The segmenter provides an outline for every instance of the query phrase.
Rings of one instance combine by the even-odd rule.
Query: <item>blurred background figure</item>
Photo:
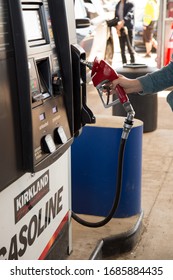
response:
[[[133,43],[134,23],[134,5],[133,1],[125,0],[120,0],[115,7],[115,18],[117,19],[117,23],[116,27],[119,38],[120,47],[121,51],[121,55],[123,64],[127,63],[126,52],[125,54],[126,49],[126,45],[127,46],[130,56],[130,63],[134,63],[135,61],[135,53],[133,47]]]
[[[144,9],[143,24],[143,39],[145,44],[146,50],[145,58],[146,57],[151,57],[151,54],[152,48],[153,46],[156,50],[157,48],[157,42],[155,38],[153,36],[155,26],[156,27],[159,15],[159,5],[158,0],[148,0]]]

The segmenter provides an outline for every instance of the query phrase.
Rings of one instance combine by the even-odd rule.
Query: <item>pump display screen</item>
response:
[[[23,10],[23,14],[25,29],[26,34],[28,42],[29,41],[33,41],[41,39],[43,39],[43,35],[40,18],[39,14],[39,10]]]

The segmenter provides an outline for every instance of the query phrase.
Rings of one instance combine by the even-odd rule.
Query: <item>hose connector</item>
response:
[[[135,114],[135,112],[130,102],[131,101],[128,101],[123,104],[123,106],[124,108],[127,113],[127,117],[125,119],[124,123],[123,130],[121,138],[123,139],[127,139],[131,130],[131,129],[133,125],[133,121]]]

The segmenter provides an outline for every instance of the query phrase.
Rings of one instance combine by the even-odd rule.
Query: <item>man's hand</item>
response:
[[[110,93],[112,94],[116,93],[116,86],[119,85],[125,90],[126,94],[135,93],[141,92],[143,90],[142,87],[142,86],[139,80],[135,79],[129,79],[122,75],[119,75],[119,78],[112,81],[113,82],[109,84],[110,89]]]

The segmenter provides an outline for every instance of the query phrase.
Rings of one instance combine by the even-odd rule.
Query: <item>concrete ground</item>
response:
[[[127,253],[112,256],[108,259],[135,260],[173,260],[173,219],[172,215],[173,211],[173,129],[173,114],[166,101],[166,96],[168,91],[158,93],[158,122],[156,131],[143,134],[142,163],[142,209],[144,213],[139,239],[133,248]],[[102,228],[94,229],[84,227],[73,221],[72,224],[72,237],[73,251],[69,257],[72,260],[85,260],[89,259],[93,251],[101,239],[106,237],[125,232],[132,229],[138,218],[138,216],[120,219],[115,218]],[[95,114],[112,115],[112,109],[104,109],[96,91],[92,89],[88,95],[88,104]],[[138,52],[137,57],[139,62],[154,66],[156,54],[153,54],[151,59],[144,59],[142,54]],[[115,53],[113,64],[115,68],[121,63],[118,53]],[[100,217],[86,216],[85,214],[84,218],[91,221],[100,220]]]

